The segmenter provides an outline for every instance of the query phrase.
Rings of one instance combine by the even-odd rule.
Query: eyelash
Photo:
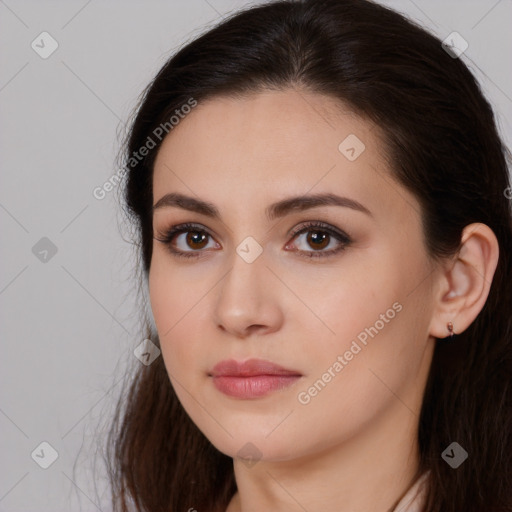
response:
[[[341,245],[338,248],[327,251],[307,251],[295,250],[299,255],[309,259],[314,258],[331,256],[346,249],[346,247],[350,245],[352,241],[349,236],[344,233],[333,228],[327,224],[317,221],[310,221],[302,225],[290,235],[292,240],[305,233],[311,231],[315,231],[325,233],[339,241]],[[183,251],[175,249],[171,243],[175,237],[177,235],[189,232],[204,233],[208,236],[213,237],[208,232],[199,225],[191,223],[185,223],[170,227],[164,234],[162,238],[155,237],[155,240],[165,244],[170,252],[175,256],[181,258],[196,258],[201,256],[202,250]]]

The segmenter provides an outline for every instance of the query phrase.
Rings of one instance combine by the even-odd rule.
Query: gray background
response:
[[[233,10],[249,4],[245,0],[129,1],[0,1],[0,39],[3,50],[0,71],[0,147],[2,168],[0,194],[1,251],[0,296],[2,354],[0,360],[1,389],[0,400],[0,511],[48,511],[109,510],[109,494],[100,462],[96,482],[92,477],[93,458],[114,400],[120,390],[118,383],[129,365],[141,363],[133,357],[133,349],[141,343],[133,281],[133,251],[120,224],[115,191],[98,201],[91,193],[117,171],[115,160],[121,132],[142,90],[173,51]],[[424,24],[443,39],[456,30],[470,43],[462,58],[475,73],[496,112],[502,135],[509,146],[511,142],[512,101],[511,68],[512,35],[509,26],[512,15],[512,0],[449,1],[399,0],[382,2]],[[40,57],[30,45],[45,30],[58,42],[58,48],[47,60]],[[45,440],[58,452],[58,459],[44,470],[30,456],[36,450],[42,460],[50,455],[38,446]],[[45,248],[44,236],[57,248],[56,254],[37,253]]]

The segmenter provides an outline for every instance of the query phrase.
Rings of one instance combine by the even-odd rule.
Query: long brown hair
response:
[[[152,167],[161,141],[154,133],[192,98],[198,102],[220,95],[241,95],[266,89],[284,90],[292,85],[339,99],[357,114],[381,127],[385,135],[386,153],[395,179],[413,193],[421,205],[426,250],[434,259],[454,255],[459,248],[463,227],[474,222],[486,223],[496,234],[501,250],[488,301],[475,321],[449,343],[437,343],[425,392],[419,423],[420,471],[430,470],[426,512],[512,512],[512,294],[512,221],[507,163],[511,156],[499,137],[492,109],[462,58],[453,58],[442,46],[440,40],[394,11],[366,0],[279,0],[240,11],[182,48],[164,65],[143,95],[126,142],[124,167],[126,171],[124,194],[126,210],[136,231],[135,242],[139,251],[140,279],[147,280],[152,254]],[[105,458],[111,483],[114,511],[127,512],[131,505],[141,512],[201,510],[224,512],[236,489],[232,459],[216,450],[185,413],[172,387],[161,356],[148,366],[140,365],[135,374],[127,376],[127,386],[120,397],[108,439]],[[466,462],[453,470],[440,455],[455,440],[470,454]],[[158,346],[158,335],[148,320],[140,339],[149,338]],[[134,153],[147,144],[150,137],[156,145],[143,157],[133,160]]]

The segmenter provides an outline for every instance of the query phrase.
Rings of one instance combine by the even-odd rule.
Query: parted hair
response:
[[[423,400],[419,423],[420,473],[430,470],[425,512],[512,512],[512,229],[509,174],[510,154],[499,136],[494,112],[464,60],[449,54],[436,36],[397,12],[369,0],[279,0],[246,8],[232,15],[179,49],[165,64],[142,94],[124,146],[126,174],[123,191],[123,207],[135,229],[140,279],[147,279],[152,257],[152,184],[153,166],[161,141],[134,165],[127,165],[130,158],[174,112],[193,98],[199,103],[217,96],[240,96],[266,90],[284,90],[293,87],[336,98],[358,115],[380,127],[384,136],[384,150],[394,179],[413,193],[420,203],[426,252],[435,259],[453,256],[459,251],[463,227],[479,221],[491,227],[499,242],[500,256],[488,299],[473,323],[449,342],[437,341]],[[140,365],[119,398],[105,450],[115,512],[160,512],[197,511],[224,512],[236,489],[232,459],[216,449],[189,418],[175,394],[161,357],[148,366]],[[440,455],[455,440],[469,453],[466,461],[454,470]],[[147,331],[144,335],[159,344],[157,333]]]

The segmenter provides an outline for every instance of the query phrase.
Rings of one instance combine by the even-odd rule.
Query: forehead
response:
[[[398,191],[401,197],[408,194],[391,177],[382,140],[382,132],[376,125],[356,115],[339,101],[331,97],[304,91],[289,90],[257,92],[243,97],[216,97],[199,104],[174,127],[160,147],[154,166],[154,202],[170,191],[191,192],[215,203],[239,201],[238,206],[260,201],[267,203],[285,197],[313,192],[336,191],[360,200],[389,202],[391,207]],[[386,188],[394,188],[394,194],[382,194]],[[262,211],[266,204],[261,204]]]
[[[340,102],[330,97],[304,91],[288,90],[284,91],[264,91],[248,95],[242,98],[226,97],[215,97],[199,104],[176,125],[161,145],[155,164],[155,173],[163,162],[182,168],[186,167],[188,172],[203,172],[213,168],[220,172],[239,174],[245,170],[258,170],[257,176],[262,179],[290,167],[297,173],[301,168],[321,168],[324,162],[337,163],[340,159],[339,144],[351,135],[363,142],[366,155],[361,155],[367,162],[372,157],[383,157],[378,127],[358,117]]]

